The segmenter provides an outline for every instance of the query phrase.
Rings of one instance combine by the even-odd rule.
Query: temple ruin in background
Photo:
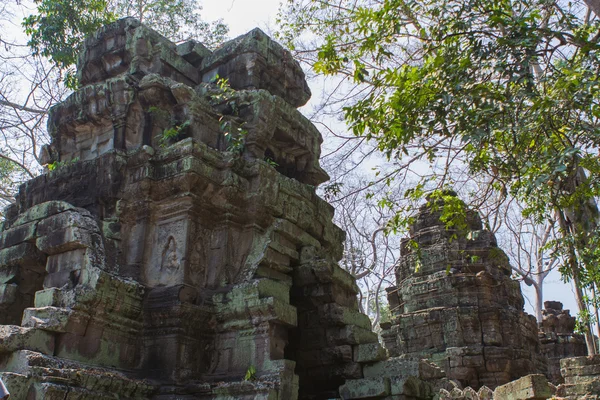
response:
[[[177,46],[132,18],[108,25],[86,40],[77,68],[81,88],[51,110],[48,125],[52,141],[42,152],[50,171],[22,185],[15,204],[8,209],[0,233],[0,373],[15,399],[155,399],[374,399],[489,398],[517,392],[521,386],[539,388],[539,396],[552,389],[541,374],[509,382],[532,373],[545,373],[545,360],[554,349],[554,337],[548,332],[541,351],[536,322],[523,311],[523,300],[518,283],[510,279],[508,260],[473,210],[467,213],[468,229],[457,233],[446,229],[433,205],[423,207],[410,236],[419,249],[405,247],[397,275],[397,287],[388,290],[393,322],[383,325],[383,348],[367,317],[358,311],[356,279],[340,267],[344,233],[332,223],[333,208],[316,195],[315,187],[329,178],[319,165],[321,133],[297,109],[311,97],[301,68],[288,52],[257,29],[228,42],[214,52],[193,40]],[[597,384],[599,358],[564,360],[565,395],[573,396]],[[560,358],[571,350],[563,345]]]
[[[528,374],[545,372],[544,360],[540,355],[537,324],[534,317],[523,312],[524,302],[519,283],[512,279],[508,257],[497,245],[494,234],[483,228],[481,219],[475,211],[467,210],[463,229],[450,229],[440,220],[445,202],[441,199],[421,208],[411,229],[411,236],[404,241],[401,262],[396,274],[397,286],[388,290],[390,307],[395,311],[393,321],[382,334],[391,355],[405,355],[432,360],[442,367],[450,378],[460,381],[463,385],[478,388],[484,385],[493,388]],[[408,246],[409,240],[417,246]]]

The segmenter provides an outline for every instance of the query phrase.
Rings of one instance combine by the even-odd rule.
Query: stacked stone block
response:
[[[561,360],[561,373],[565,382],[558,387],[557,395],[568,400],[578,400],[582,399],[591,400],[596,400],[600,398],[600,355],[569,358]]]
[[[290,358],[297,360],[297,369],[300,379],[300,394],[302,398],[335,398],[338,393],[338,387],[348,379],[358,379],[363,377],[362,364],[381,360],[386,357],[386,353],[379,343],[377,335],[371,331],[371,322],[367,316],[358,312],[356,295],[358,291],[354,278],[344,270],[330,267],[334,265],[315,258],[314,248],[304,248],[301,253],[299,265],[295,268],[294,275],[295,287],[292,291],[292,302],[298,310],[298,328],[291,331],[288,353]]]
[[[347,380],[345,384],[340,388],[340,394],[343,399],[383,399],[387,400],[404,399],[430,399],[439,392],[459,390],[457,384],[446,379],[444,371],[429,361],[402,357],[398,357],[368,364],[363,367],[364,378]]]
[[[508,383],[501,386],[497,387],[493,394],[493,400],[514,400],[518,399],[527,400],[542,400],[554,397],[556,391],[556,387],[550,384],[545,376],[540,374],[532,374]]]

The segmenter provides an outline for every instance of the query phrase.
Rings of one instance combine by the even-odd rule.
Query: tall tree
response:
[[[0,1],[0,219],[5,205],[13,201],[17,185],[21,182],[39,173],[40,168],[36,161],[36,156],[39,149],[46,141],[45,130],[45,121],[47,109],[65,95],[65,88],[55,84],[58,78],[57,70],[39,57],[33,56],[23,37],[19,36],[21,15],[25,7],[23,4],[10,1]]]
[[[192,38],[198,40],[208,47],[213,48],[224,41],[229,28],[220,20],[210,22],[204,21],[201,17],[202,8],[197,0],[136,0],[132,1],[110,0],[108,9],[118,16],[130,16],[138,19],[160,33],[174,41],[180,41],[187,40]]]
[[[422,180],[408,195],[421,198],[428,191],[446,185],[452,165],[459,163],[468,166],[470,173],[487,175],[489,186],[506,195],[515,197],[525,204],[524,214],[542,221],[552,218],[558,221],[563,276],[576,281],[579,309],[586,310],[584,289],[596,290],[598,285],[597,230],[597,209],[590,208],[591,202],[600,192],[599,126],[600,110],[599,50],[600,26],[597,16],[580,1],[528,0],[369,0],[359,1],[344,0],[336,2],[316,1],[292,1],[281,14],[288,23],[286,34],[291,40],[306,31],[325,37],[316,50],[313,66],[317,72],[347,76],[364,89],[362,98],[345,108],[345,118],[354,134],[376,142],[378,149],[401,165],[410,160],[435,164],[441,172]],[[596,353],[588,321],[583,322],[589,354]],[[407,219],[400,217],[395,220],[401,223]]]
[[[530,218],[524,218],[521,212],[523,207],[518,202],[512,201],[503,208],[504,218],[498,236],[507,246],[503,246],[511,260],[511,267],[521,278],[526,285],[532,287],[535,295],[535,301],[533,307],[537,321],[541,324],[544,298],[544,281],[557,266],[559,261],[558,257],[551,247],[551,243],[555,236],[555,221],[549,220],[541,224]]]
[[[366,314],[371,318],[374,328],[377,328],[382,316],[382,310],[386,310],[387,302],[384,289],[395,284],[394,270],[399,261],[400,251],[400,238],[396,235],[386,233],[386,224],[392,214],[391,210],[378,204],[378,198],[381,191],[387,192],[389,188],[381,184],[371,187],[371,195],[367,199],[358,189],[368,184],[358,173],[346,175],[345,184],[339,185],[335,190],[330,186],[323,194],[327,200],[335,202],[336,208],[334,222],[346,232],[343,257],[340,263],[342,267],[352,274],[356,279],[360,290],[359,297],[359,306],[362,312]],[[401,195],[401,191],[397,190],[391,195],[396,196]]]

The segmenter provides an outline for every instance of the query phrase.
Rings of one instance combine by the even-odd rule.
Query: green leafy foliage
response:
[[[76,87],[74,72],[71,66],[75,64],[83,39],[103,25],[115,20],[116,15],[108,10],[108,4],[106,0],[36,0],[37,13],[26,17],[23,22],[25,32],[30,38],[28,43],[34,53],[48,58],[58,67],[66,71],[65,83],[70,87]]]
[[[56,161],[51,163],[47,165],[48,170],[50,171],[54,171],[66,166],[71,165],[79,161],[79,157],[76,157],[69,161]]]
[[[151,0],[118,1],[112,0],[109,7],[117,16],[133,16],[148,26],[174,41],[183,41],[192,38],[198,40],[208,47],[213,48],[224,41],[228,32],[228,27],[220,20],[209,23],[203,20],[201,16],[202,8],[199,1],[195,0]]]
[[[574,8],[553,6],[544,1],[532,2],[461,0],[425,1],[387,0],[380,2],[343,2],[338,6],[314,2],[290,5],[288,9],[297,19],[291,21],[290,34],[309,26],[319,33],[327,33],[325,42],[318,49],[314,70],[327,74],[344,73],[360,84],[369,76],[369,84],[375,88],[359,101],[345,108],[347,122],[355,134],[376,141],[379,149],[390,159],[400,159],[411,151],[408,147],[420,142],[423,159],[435,160],[441,157],[428,138],[454,137],[472,173],[492,171],[516,196],[527,200],[530,213],[545,214],[548,204],[560,203],[564,207],[573,201],[572,196],[562,196],[560,186],[579,165],[592,173],[600,171],[600,163],[596,151],[600,142],[597,125],[600,116],[597,33],[600,23],[583,21]],[[598,188],[589,181],[590,191],[585,197],[597,194]],[[422,185],[411,194],[415,197],[424,195]]]
[[[441,172],[423,175],[407,196],[414,200],[423,199],[434,190],[448,185],[453,164],[462,163],[472,175],[487,176],[488,190],[497,191],[500,197],[512,196],[525,204],[524,214],[540,221],[557,218],[561,221],[559,240],[553,244],[565,265],[561,272],[581,288],[597,288],[600,257],[594,237],[597,228],[598,210],[593,200],[600,196],[600,69],[599,18],[588,18],[581,2],[469,0],[409,0],[357,1],[343,0],[339,2],[289,1],[280,14],[286,24],[281,36],[292,42],[306,30],[315,37],[325,38],[314,52],[316,59],[312,66],[318,73],[343,75],[362,87],[362,98],[348,104],[344,110],[347,124],[355,135],[374,142],[387,159],[398,164],[416,161],[441,167]],[[443,215],[447,226],[460,229],[461,222],[450,215],[464,213],[456,202]],[[406,226],[412,208],[404,207],[390,223],[391,229]]]
[[[256,376],[256,368],[252,365],[250,365],[247,370],[245,375],[244,378],[245,381],[254,381],[257,379]]]
[[[181,124],[177,124],[169,128],[164,130],[158,139],[159,146],[163,148],[181,139],[183,135],[190,126],[190,122],[191,121],[187,120]]]
[[[276,168],[280,165],[279,164],[270,158],[268,157],[267,156],[264,160],[268,165],[274,168]]]
[[[164,129],[162,133],[156,137],[159,147],[163,148],[177,141],[182,139],[187,132],[191,124],[190,120],[188,120],[181,122],[173,115],[169,111],[155,106],[151,106],[147,110],[153,117],[154,121],[158,122],[159,121],[167,124],[168,128]]]
[[[234,153],[240,155],[244,152],[245,146],[245,139],[248,133],[244,128],[239,126],[235,128],[235,124],[230,120],[220,117],[220,128],[223,133],[225,139],[226,145],[226,150]]]

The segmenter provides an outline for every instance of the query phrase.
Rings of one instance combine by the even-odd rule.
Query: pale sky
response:
[[[258,27],[268,33],[268,27],[274,28],[278,10],[279,8],[280,0],[224,0],[220,1],[210,0],[206,0],[202,2],[203,9],[201,14],[206,21],[210,21],[221,18],[227,23],[230,29],[230,37],[233,38],[247,32],[256,27]]]

